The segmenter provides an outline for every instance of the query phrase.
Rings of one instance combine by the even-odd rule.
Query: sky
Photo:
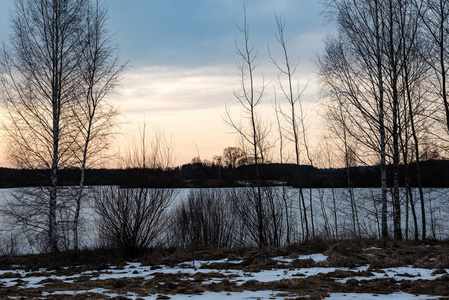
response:
[[[192,158],[199,155],[202,159],[210,159],[215,155],[220,155],[225,147],[236,145],[237,137],[223,120],[226,106],[230,107],[235,118],[239,118],[239,109],[232,91],[239,90],[239,75],[236,63],[240,60],[236,52],[236,45],[242,41],[242,35],[238,28],[243,22],[243,0],[105,0],[109,13],[108,27],[120,49],[120,59],[129,63],[113,101],[124,119],[118,144],[122,144],[137,134],[137,129],[145,120],[149,126],[161,128],[173,142],[177,165],[190,162]],[[315,81],[315,69],[312,61],[323,46],[323,41],[330,28],[324,24],[323,7],[318,0],[245,0],[251,43],[258,52],[257,63],[257,75],[264,77],[269,87],[274,83],[278,74],[268,55],[268,46],[275,57],[281,56],[275,37],[276,27],[275,14],[286,20],[286,35],[289,39],[288,44],[290,55],[299,60],[297,75],[298,87],[308,84],[304,97],[309,104],[320,100]],[[14,0],[1,0],[0,5],[0,40],[7,43],[10,32],[9,17]],[[274,97],[270,87],[263,100],[261,110],[263,115],[273,115],[272,102]],[[316,120],[314,111],[308,110],[311,128]]]

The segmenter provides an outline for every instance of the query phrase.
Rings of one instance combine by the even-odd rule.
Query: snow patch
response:
[[[388,300],[392,299],[397,300],[417,300],[438,299],[438,296],[416,295],[406,293],[402,292],[387,294],[381,294],[347,293],[331,293],[329,297],[325,299],[334,300],[348,300],[352,299],[363,300]]]
[[[327,260],[328,257],[321,253],[316,253],[318,254],[301,255],[297,257],[299,258],[286,258],[281,256],[272,258],[271,259],[280,263],[287,264],[291,263],[292,262],[297,259],[301,260],[312,259],[315,263],[319,262],[323,262]]]

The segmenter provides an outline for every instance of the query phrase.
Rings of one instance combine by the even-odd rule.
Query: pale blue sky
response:
[[[234,106],[233,90],[239,87],[236,63],[239,59],[235,52],[235,41],[241,41],[241,35],[237,27],[243,23],[243,0],[104,0],[109,9],[109,28],[121,50],[121,59],[129,61],[129,67],[124,76],[123,85],[115,101],[129,124],[124,128],[125,135],[130,136],[140,122],[145,118],[150,124],[159,126],[172,136],[179,164],[187,162],[197,154],[195,142],[199,148],[201,157],[209,159],[215,154],[220,154],[223,148],[235,145],[236,136],[229,134],[230,128],[225,125],[222,118],[225,112],[225,104]],[[332,30],[324,25],[320,0],[246,0],[247,19],[250,27],[250,42],[259,51],[259,71],[269,80],[276,78],[277,73],[267,56],[267,45],[277,57],[279,49],[274,37],[276,30],[275,13],[287,21],[286,34],[289,38],[289,54],[301,60],[298,69],[297,80],[301,86],[310,81],[306,98],[310,100],[317,100],[314,70],[312,60],[321,49],[326,32]],[[0,40],[7,42],[9,31],[9,12],[13,5],[14,0],[0,0]],[[273,96],[268,92],[264,100],[265,114],[269,115]],[[237,116],[239,108],[233,107]]]
[[[158,1],[140,0],[127,1],[121,0],[108,0],[111,32],[117,32],[117,39],[123,47],[123,56],[130,58],[132,64],[137,66],[142,64],[147,65],[191,66],[196,67],[214,64],[233,63],[235,59],[234,50],[234,40],[238,35],[237,25],[242,24],[243,14],[243,0],[170,0]],[[265,52],[267,43],[271,40],[276,28],[274,13],[280,15],[287,20],[288,30],[292,35],[311,34],[321,34],[323,30],[322,19],[319,14],[322,8],[318,1],[310,0],[247,0],[246,5],[251,37],[258,48]],[[308,50],[308,55],[313,55],[313,50],[304,45]]]

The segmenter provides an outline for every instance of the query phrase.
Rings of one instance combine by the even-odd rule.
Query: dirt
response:
[[[121,299],[125,299],[128,292],[134,293],[139,297],[154,295],[159,299],[170,299],[172,295],[179,294],[195,295],[207,292],[233,292],[270,290],[287,299],[323,299],[331,293],[359,293],[388,294],[400,291],[413,294],[434,295],[444,297],[449,296],[449,276],[445,269],[449,267],[449,243],[427,244],[408,242],[359,240],[334,243],[324,242],[321,246],[317,241],[310,245],[302,244],[280,249],[267,248],[205,249],[190,253],[184,250],[153,250],[154,256],[150,252],[136,259],[157,272],[148,277],[140,276],[138,269],[128,272],[134,276],[117,279],[99,279],[100,274],[107,274],[113,264],[115,270],[124,271],[125,259],[116,258],[109,260],[97,255],[99,261],[79,261],[73,265],[68,265],[65,259],[55,258],[60,264],[54,263],[45,269],[41,269],[48,258],[39,256],[0,258],[0,267],[5,270],[23,269],[29,272],[24,275],[11,271],[1,274],[0,279],[13,280],[17,284],[9,287],[4,285],[0,287],[0,300],[12,297],[28,299],[104,299],[105,294],[91,291],[93,289],[104,289],[107,293],[121,295]],[[240,263],[228,262],[205,264],[200,268],[212,270],[211,272],[190,274],[182,271],[174,274],[159,272],[160,265],[173,266],[186,261],[192,261],[192,256],[197,260],[215,260],[219,259],[244,260]],[[374,273],[383,273],[382,269],[412,265],[421,268],[434,269],[432,275],[441,277],[433,280],[408,280],[416,275],[404,273],[398,275],[394,278],[373,278]],[[239,270],[248,275],[271,269],[291,271],[290,276],[269,282],[260,282],[256,280],[236,281],[236,275],[224,274],[220,270]],[[300,269],[311,267],[346,267],[326,274],[318,274],[304,278],[305,274]],[[309,254],[322,252],[329,257],[325,262],[315,262],[311,259],[293,259],[303,254]],[[45,277],[37,288],[26,288],[26,279],[32,277]],[[290,263],[279,263],[271,258],[278,256],[288,257],[292,259]],[[57,291],[82,291],[76,295],[51,295]],[[352,268],[370,265],[367,271],[359,271]],[[59,276],[73,276],[64,281],[55,277]],[[21,262],[20,268],[15,264]]]

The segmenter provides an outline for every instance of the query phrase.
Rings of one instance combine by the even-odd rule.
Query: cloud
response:
[[[157,67],[147,67],[131,69],[124,75],[123,88],[115,100],[121,112],[126,115],[139,116],[150,115],[159,117],[170,114],[175,111],[198,111],[212,109],[222,109],[224,114],[225,104],[231,105],[236,102],[233,91],[238,91],[240,87],[238,71],[235,65],[218,65],[214,66],[195,68]],[[262,72],[265,79],[266,89],[263,105],[271,107],[271,103],[274,98],[273,89],[277,84],[279,72],[272,63],[265,62],[256,69],[255,80],[256,84],[262,84]],[[295,77],[296,82],[301,89],[309,83],[305,96],[309,101],[315,92],[315,86],[313,82],[313,75],[301,61]]]
[[[124,75],[123,88],[116,100],[120,107],[120,110],[125,114],[139,115],[140,114],[162,115],[175,111],[186,111],[201,110],[215,108],[224,108],[224,103],[228,100],[232,100],[232,88],[236,81],[235,71],[222,66],[215,67],[186,69],[184,68],[162,67],[149,67],[133,70]]]

